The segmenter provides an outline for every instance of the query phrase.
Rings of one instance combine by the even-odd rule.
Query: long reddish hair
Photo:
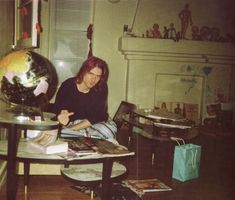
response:
[[[102,71],[101,77],[99,81],[95,87],[98,88],[99,88],[104,84],[106,84],[108,78],[109,72],[107,63],[103,60],[97,57],[93,56],[92,56],[83,62],[83,63],[79,71],[76,76],[76,83],[80,84],[81,83],[82,83],[84,75],[88,72],[92,70],[93,68],[97,67],[101,69]]]

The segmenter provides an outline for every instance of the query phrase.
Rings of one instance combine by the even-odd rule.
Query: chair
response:
[[[113,120],[117,125],[118,129],[120,129],[123,123],[123,116],[127,114],[131,114],[134,109],[136,109],[136,105],[135,104],[124,101],[122,101],[119,106],[113,118]]]
[[[126,115],[132,115],[133,111],[136,109],[136,105],[135,104],[124,101],[122,101],[119,106],[113,118],[113,120],[117,125],[118,133],[117,131],[116,139],[123,145],[127,147],[129,147],[131,143],[131,136],[132,130],[130,130],[130,128],[129,124],[125,123],[124,122],[123,117]],[[124,133],[125,135],[125,136],[123,135]]]

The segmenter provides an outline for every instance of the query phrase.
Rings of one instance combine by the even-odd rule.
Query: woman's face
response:
[[[94,68],[85,74],[83,78],[83,85],[84,83],[87,88],[91,88],[95,86],[100,80],[102,75],[102,70],[100,68],[96,67]]]

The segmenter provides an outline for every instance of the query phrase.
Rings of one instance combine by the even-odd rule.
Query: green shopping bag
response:
[[[198,178],[199,174],[200,163],[201,151],[201,146],[194,144],[182,144],[184,145],[179,145],[175,147],[174,156],[173,167],[172,178],[182,181],[186,181],[192,179]],[[177,143],[179,144],[178,140]]]

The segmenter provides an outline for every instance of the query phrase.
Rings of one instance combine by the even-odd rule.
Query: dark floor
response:
[[[199,178],[185,182],[181,182],[171,178],[172,172],[172,164],[173,156],[168,156],[173,154],[175,144],[163,142],[158,144],[157,154],[155,158],[155,162],[151,165],[151,157],[148,153],[150,150],[149,140],[144,139],[136,135],[134,138],[134,145],[130,147],[137,151],[137,157],[130,159],[127,164],[130,170],[130,178],[146,178],[157,177],[173,188],[173,191],[156,194],[156,193],[149,199],[184,200],[230,200],[235,199],[235,131],[233,130],[222,132],[217,130],[217,137],[209,129],[202,129],[198,137],[192,140],[186,142],[201,145],[201,156],[200,173]],[[138,146],[138,149],[133,148],[133,146]],[[171,159],[166,159],[167,157]]]
[[[153,150],[153,146],[149,142],[149,141],[137,135],[133,135],[133,139],[129,149],[136,150],[136,156],[124,161],[129,170],[129,174],[128,178],[134,179],[149,178],[156,177],[172,187],[173,190],[168,192],[161,192],[145,195],[144,200],[148,199],[155,200],[159,199],[164,200],[231,200],[235,199],[235,132],[232,131],[220,134],[220,136],[215,136],[207,131],[205,131],[196,138],[189,142],[201,145],[202,150],[201,155],[200,176],[196,179],[184,182],[181,182],[171,178],[172,166],[172,156],[174,148],[174,143],[163,143],[158,144],[157,152],[154,161],[150,152]],[[60,176],[31,176],[28,196],[24,196],[23,181],[22,177],[19,178],[18,192],[18,196],[17,200],[21,200],[25,199],[30,200],[62,200],[66,199],[71,200],[75,199],[84,200],[90,199],[90,197],[70,188],[70,183],[65,180]],[[119,136],[119,142],[125,145],[128,143],[128,133],[124,131]],[[0,195],[1,200],[5,199],[4,191],[2,191]],[[97,200],[101,198],[94,198]]]

